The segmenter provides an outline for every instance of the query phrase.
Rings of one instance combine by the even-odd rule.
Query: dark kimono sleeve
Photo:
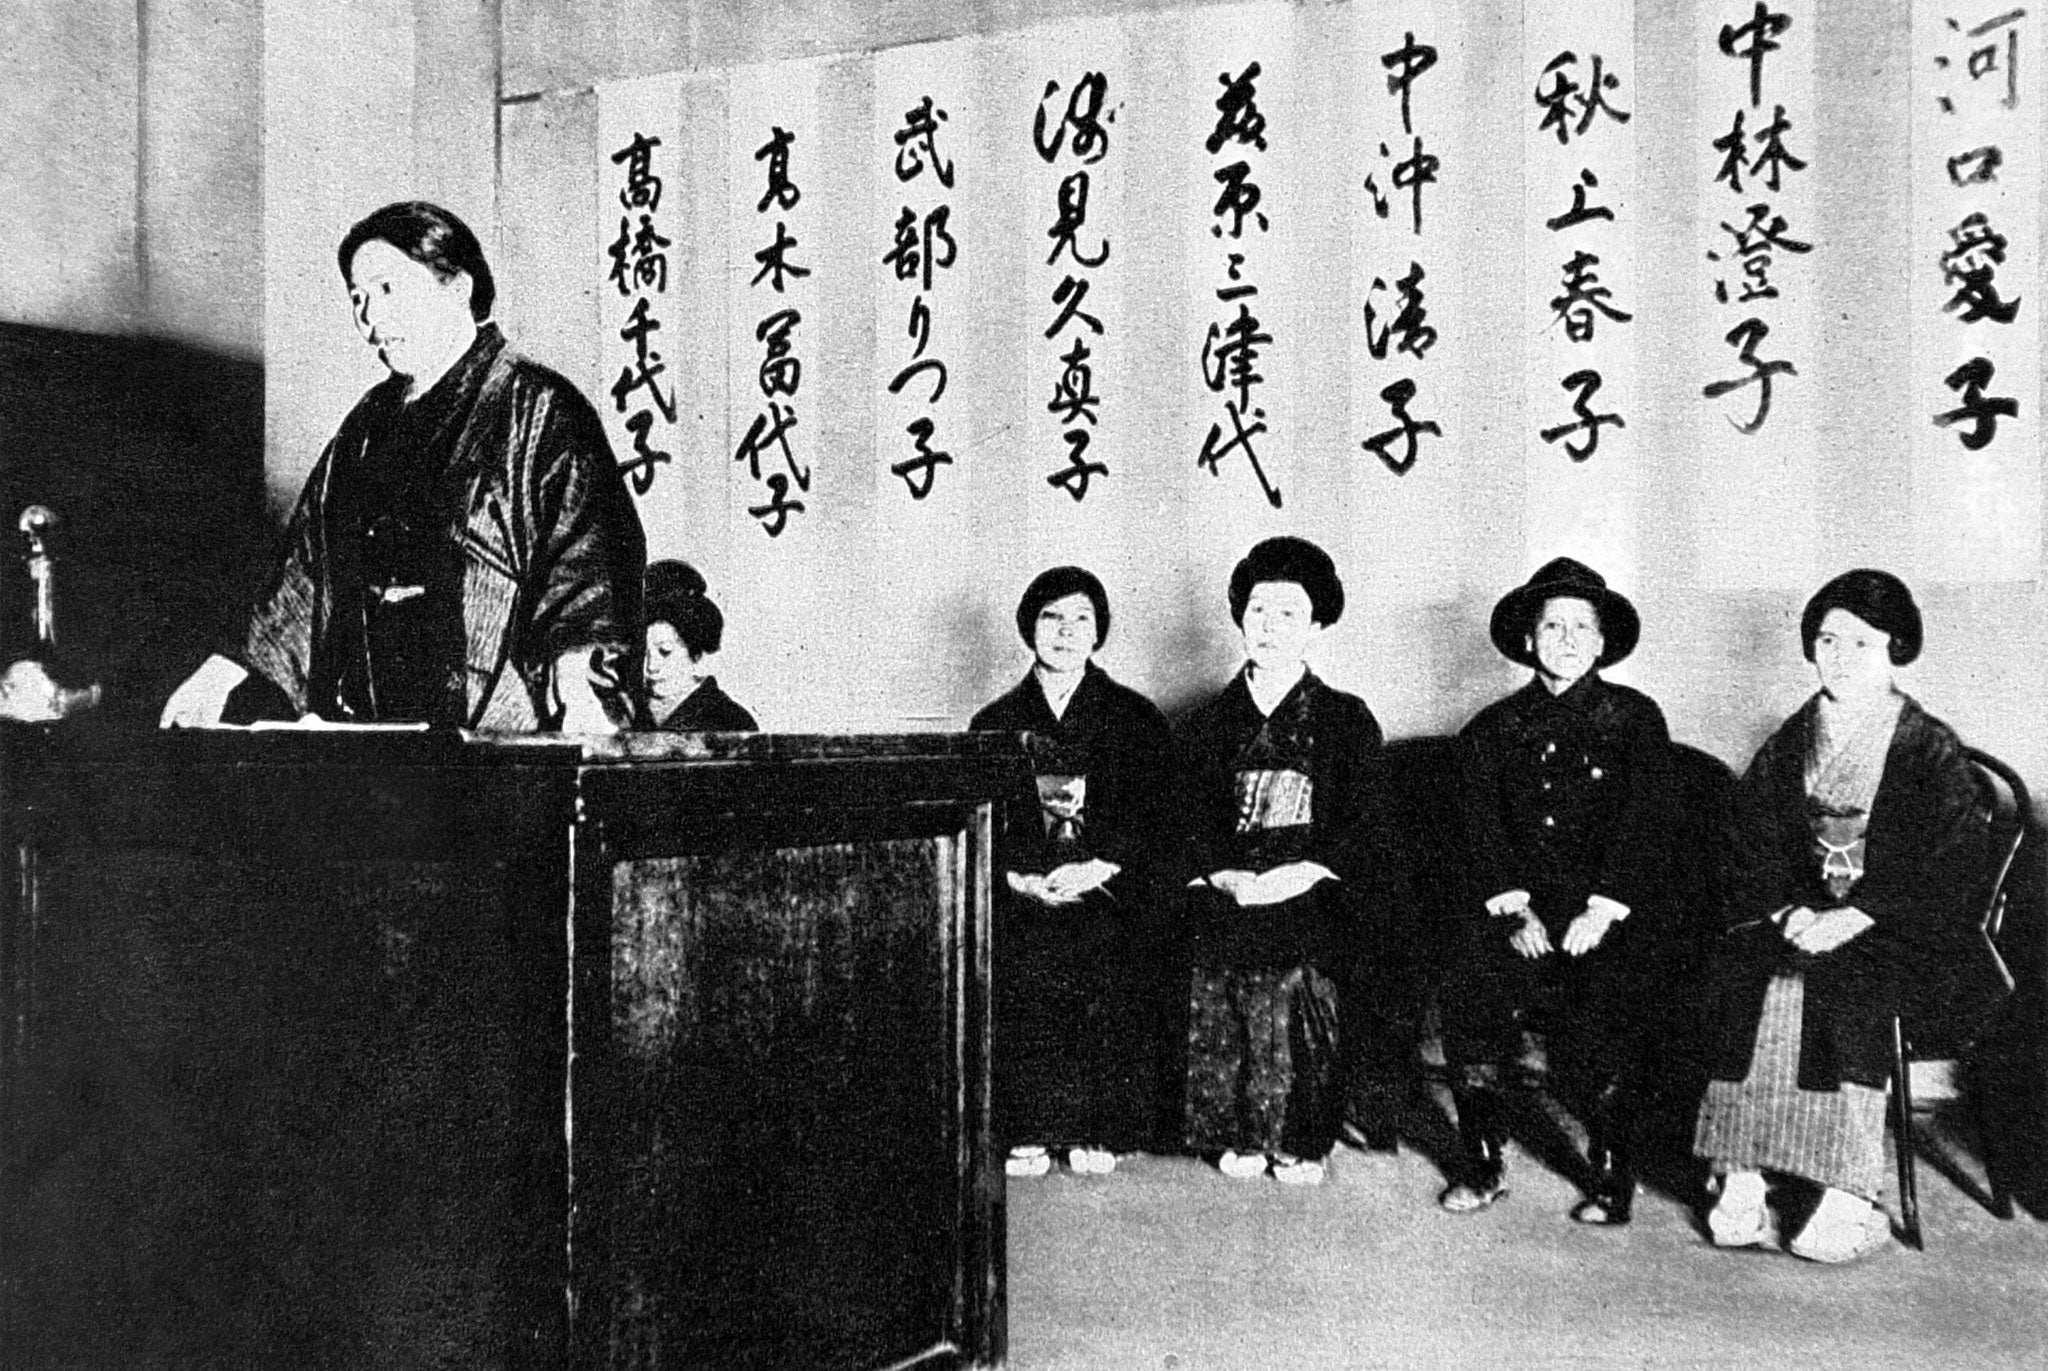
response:
[[[1357,885],[1384,866],[1389,848],[1386,804],[1387,778],[1384,764],[1382,731],[1369,709],[1360,702],[1347,702],[1333,727],[1317,743],[1338,750],[1323,773],[1337,783],[1337,794],[1327,797],[1336,802],[1324,809],[1325,796],[1317,794],[1318,820],[1327,812],[1330,821],[1317,823],[1313,849],[1308,856],[1328,867],[1341,881]]]
[[[1523,870],[1503,820],[1502,746],[1497,711],[1490,708],[1472,721],[1459,738],[1460,789],[1461,807],[1468,843],[1468,886],[1473,903],[1480,904],[1510,890],[1534,891],[1533,878]]]
[[[1914,708],[1901,719],[1866,833],[1867,872],[1846,901],[1869,916],[1877,926],[1870,932],[1897,944],[1902,954],[1943,946],[1967,928],[1969,913],[1963,903],[1980,885],[1986,830],[1980,815],[1976,785],[1960,740],[1944,725]]]
[[[529,455],[528,506],[520,515],[531,540],[531,555],[521,589],[527,610],[517,651],[526,669],[539,672],[568,651],[597,646],[620,651],[630,647],[639,621],[640,580],[644,569],[646,541],[596,413],[573,388],[561,384],[521,387],[514,419],[516,444]]]
[[[1787,804],[1800,801],[1805,732],[1796,715],[1760,747],[1737,784],[1728,809],[1726,839],[1722,846],[1728,863],[1721,882],[1726,898],[1722,913],[1724,926],[1752,925],[1785,907],[1805,900],[1809,892],[1799,859],[1804,852],[1805,822],[1803,812],[1787,814]]]
[[[309,682],[314,631],[320,592],[318,570],[323,564],[323,496],[336,447],[331,442],[308,478],[283,535],[275,571],[251,609],[239,635],[222,644],[222,652],[269,681],[283,693],[295,713],[304,714],[309,707]]]
[[[1238,864],[1233,839],[1235,819],[1235,754],[1243,739],[1231,731],[1227,708],[1228,690],[1183,719],[1174,734],[1174,763],[1180,788],[1175,807],[1179,821],[1173,825],[1175,863],[1183,882],[1199,879]]]
[[[1099,844],[1093,845],[1097,856],[1149,881],[1170,879],[1181,870],[1180,841],[1175,831],[1179,785],[1176,776],[1176,750],[1164,715],[1147,700],[1133,692],[1121,697],[1121,707],[1116,710],[1115,732],[1106,749],[1116,771],[1114,790],[1115,817]]]
[[[1631,917],[1647,907],[1655,917],[1669,901],[1664,890],[1665,874],[1671,867],[1666,836],[1672,827],[1669,809],[1675,789],[1668,727],[1659,707],[1645,695],[1617,695],[1615,703],[1623,714],[1626,790],[1616,810],[1593,891],[1630,908]]]

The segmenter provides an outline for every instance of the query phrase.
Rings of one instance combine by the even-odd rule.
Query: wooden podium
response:
[[[89,730],[8,730],[4,745],[5,902],[0,921],[0,1337],[12,1364],[28,1366],[509,1366],[779,1368],[993,1367],[1004,1361],[1002,1171],[988,1128],[991,806],[1030,784],[1016,743],[1000,735],[849,737],[636,735],[606,742],[290,732],[99,736]]]

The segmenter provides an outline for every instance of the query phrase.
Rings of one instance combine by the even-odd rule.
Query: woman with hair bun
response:
[[[645,627],[641,693],[635,727],[648,730],[747,732],[759,730],[754,717],[721,690],[710,670],[711,660],[722,647],[724,616],[707,594],[705,578],[687,563],[667,559],[648,566],[644,582]]]
[[[1037,806],[1005,817],[995,976],[995,1116],[1010,1176],[1042,1176],[1060,1151],[1075,1173],[1112,1172],[1118,1155],[1152,1146],[1156,1135],[1164,924],[1160,914],[1161,808],[1171,800],[1169,730],[1161,712],[1141,694],[1115,681],[1092,660],[1110,632],[1110,607],[1102,583],[1084,568],[1060,565],[1034,577],[1017,604],[1016,627],[1035,660],[1021,682],[972,717],[971,729],[1024,733],[1036,776]]]
[[[1694,1149],[1711,1164],[1719,1197],[1706,1218],[1711,1241],[1726,1248],[1773,1243],[1767,1172],[1819,1195],[1789,1249],[1819,1263],[1849,1261],[1887,1242],[1890,1224],[1877,1204],[1883,1172],[1883,1131],[1893,1015],[1917,1008],[1915,994],[1970,954],[1975,929],[1966,902],[1977,885],[1984,833],[1972,770],[1956,733],[1896,687],[1892,673],[1917,658],[1924,638],[1920,612],[1905,584],[1883,571],[1858,569],[1834,578],[1813,595],[1801,618],[1801,642],[1820,689],[1761,746],[1734,794],[1726,924],[1712,976],[1711,1080],[1698,1117]]]
[[[1182,720],[1177,732],[1188,783],[1191,870],[1187,925],[1190,947],[1185,1131],[1189,1148],[1214,1158],[1224,1176],[1320,1184],[1342,1113],[1338,1049],[1339,984],[1353,968],[1359,919],[1383,915],[1364,887],[1389,877],[1378,722],[1362,700],[1324,684],[1306,665],[1303,655],[1344,610],[1344,589],[1329,555],[1303,538],[1277,537],[1257,544],[1236,566],[1229,581],[1228,606],[1242,636],[1247,662],[1220,693]]]

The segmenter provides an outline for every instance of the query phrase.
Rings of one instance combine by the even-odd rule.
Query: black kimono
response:
[[[567,380],[509,349],[495,325],[482,326],[470,348],[426,394],[404,405],[404,379],[394,376],[368,391],[348,414],[312,472],[290,522],[277,571],[224,652],[275,685],[294,711],[347,720],[420,719],[490,729],[533,731],[546,718],[549,674],[558,656],[582,647],[622,654],[636,638],[645,547],[641,527],[595,410]]]
[[[1259,873],[1300,860],[1319,862],[1337,876],[1277,905],[1243,907],[1219,890],[1199,885],[1186,895],[1190,968],[1186,1127],[1190,1148],[1321,1159],[1334,1141],[1342,1105],[1338,1056],[1338,992],[1352,969],[1362,923],[1383,917],[1391,878],[1379,725],[1362,699],[1333,689],[1307,670],[1269,716],[1259,713],[1242,671],[1221,693],[1186,717],[1176,731],[1187,778],[1188,844],[1185,870],[1192,878],[1231,868]]]
[[[1629,1067],[1659,993],[1673,912],[1663,875],[1671,867],[1665,837],[1672,784],[1671,744],[1662,712],[1650,697],[1590,672],[1556,696],[1538,678],[1481,711],[1461,733],[1462,808],[1471,852],[1464,929],[1441,993],[1440,1010],[1447,1062],[1454,1068],[1505,1063],[1519,1055],[1521,1016],[1541,1000],[1549,1000],[1551,1061],[1564,1087],[1596,1096]],[[1521,919],[1488,912],[1485,901],[1514,890],[1526,891],[1554,949],[1542,958],[1523,958],[1509,943]],[[1628,908],[1596,948],[1576,958],[1563,951],[1564,934],[1596,894]]]
[[[1806,982],[1796,1078],[1802,1090],[1829,1090],[1842,1081],[1882,1088],[1890,1073],[1890,1018],[1923,1008],[1920,992],[1946,988],[1958,967],[1980,956],[1970,898],[1981,888],[1986,830],[1967,756],[1955,732],[1908,697],[1902,702],[1863,839],[1862,877],[1842,899],[1825,888],[1803,780],[1815,705],[1811,700],[1760,748],[1735,792],[1727,921],[1733,930],[1720,940],[1712,976],[1714,1013],[1712,1073],[1717,1080],[1741,1080],[1750,1063],[1766,987],[1780,972],[1797,971]],[[1816,958],[1797,952],[1766,919],[1787,905],[1823,910],[1846,904],[1862,910],[1876,925],[1828,954]]]
[[[652,718],[650,702],[643,698],[637,706],[635,727],[640,729],[679,732],[756,732],[759,727],[754,717],[721,689],[714,678],[708,676],[661,720]]]
[[[1172,795],[1170,735],[1162,713],[1149,701],[1090,663],[1061,716],[1055,718],[1034,673],[972,717],[973,730],[1026,733],[1040,800],[1029,812],[1005,814],[997,862],[1003,872],[1044,874],[1065,863],[1099,858],[1122,868],[1106,884],[1070,906],[1049,906],[999,885],[993,959],[995,1014],[994,1098],[998,1137],[1003,1145],[1094,1146],[1124,1152],[1157,1145],[1165,921],[1161,869],[1170,852],[1161,816]]]

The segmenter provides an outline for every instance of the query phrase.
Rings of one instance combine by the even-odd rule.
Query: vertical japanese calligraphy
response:
[[[893,438],[885,422],[879,435],[888,469],[911,500],[923,502],[939,487],[942,472],[956,464],[955,442],[941,424],[949,379],[950,337],[956,340],[966,332],[965,299],[952,301],[959,312],[949,312],[947,283],[962,260],[962,245],[953,220],[955,198],[964,180],[958,160],[950,96],[913,85],[910,95],[896,94],[887,108],[877,108],[881,169],[879,203],[885,210],[884,249],[878,257],[888,286],[881,312],[888,317],[890,300],[896,305],[895,320],[877,350],[887,400],[879,411],[899,421]]]
[[[600,256],[605,394],[599,404],[610,428],[617,458],[636,497],[646,498],[676,459],[677,394],[669,353],[688,345],[671,323],[678,317],[670,290],[681,278],[676,231],[679,201],[687,192],[676,174],[682,163],[676,154],[677,88],[673,82],[659,80],[616,87],[602,107],[597,227]]]
[[[1444,84],[1432,30],[1403,25],[1395,39],[1391,23],[1383,32],[1384,51],[1368,54],[1366,99],[1377,115],[1372,124],[1381,136],[1368,138],[1367,171],[1358,185],[1344,187],[1361,222],[1376,222],[1364,270],[1371,272],[1360,307],[1363,343],[1370,358],[1376,404],[1368,406],[1362,450],[1393,476],[1404,476],[1416,466],[1426,440],[1433,442],[1444,436],[1442,387],[1424,395],[1417,381],[1442,337],[1443,315],[1436,302],[1437,281],[1430,274],[1442,265],[1431,250],[1444,236],[1427,232],[1443,214],[1434,194],[1443,163],[1417,110],[1441,108],[1440,102],[1421,98]]]
[[[1524,264],[1528,542],[1536,558],[1566,552],[1600,567],[1608,577],[1627,579],[1633,559],[1634,499],[1642,472],[1628,424],[1635,397],[1637,348],[1635,155],[1634,8],[1632,1],[1593,8],[1567,0],[1531,0],[1524,8],[1523,66]]]
[[[781,537],[794,517],[805,513],[813,481],[807,444],[800,429],[799,396],[804,376],[801,333],[813,270],[803,246],[809,232],[802,177],[809,148],[801,145],[800,133],[769,117],[737,131],[756,172],[750,181],[735,179],[748,192],[740,197],[742,213],[751,209],[755,232],[741,242],[755,248],[747,289],[758,299],[755,311],[736,311],[736,321],[752,324],[748,358],[758,363],[751,376],[757,407],[741,433],[731,455],[755,491],[745,510],[769,538]],[[788,120],[809,134],[811,120]]]
[[[1813,164],[1823,153],[1815,144],[1813,0],[1712,0],[1698,10],[1698,135],[1699,369],[1695,391],[1699,412],[1702,557],[1710,582],[1723,585],[1806,584],[1816,552],[1816,435],[1814,254],[1819,240]]]
[[[2038,574],[2042,505],[2038,415],[2040,126],[2038,62],[2040,20],[2031,6],[1975,0],[1915,0],[1912,136],[1913,505],[1919,565],[1929,577],[1961,581],[2030,580]]]
[[[1261,363],[1276,339],[1265,319],[1258,281],[1261,249],[1273,229],[1273,208],[1262,180],[1271,136],[1261,91],[1267,68],[1246,44],[1227,57],[1221,69],[1197,74],[1195,97],[1201,108],[1194,124],[1204,160],[1206,194],[1198,196],[1213,246],[1210,311],[1196,366],[1213,408],[1194,464],[1220,480],[1228,467],[1234,480],[1249,476],[1268,505],[1281,509],[1285,496],[1262,451],[1271,430]]]
[[[1089,213],[1116,146],[1115,127],[1121,92],[1112,92],[1109,75],[1100,69],[1077,68],[1046,77],[1031,123],[1030,136],[1035,158],[1048,170],[1052,188],[1047,198],[1044,265],[1059,277],[1039,309],[1046,319],[1042,338],[1058,365],[1049,392],[1041,401],[1057,440],[1058,456],[1044,480],[1079,503],[1087,498],[1093,481],[1110,476],[1111,465],[1096,444],[1105,396],[1096,388],[1105,328],[1102,302],[1089,303],[1090,290],[1115,249],[1099,213]]]

